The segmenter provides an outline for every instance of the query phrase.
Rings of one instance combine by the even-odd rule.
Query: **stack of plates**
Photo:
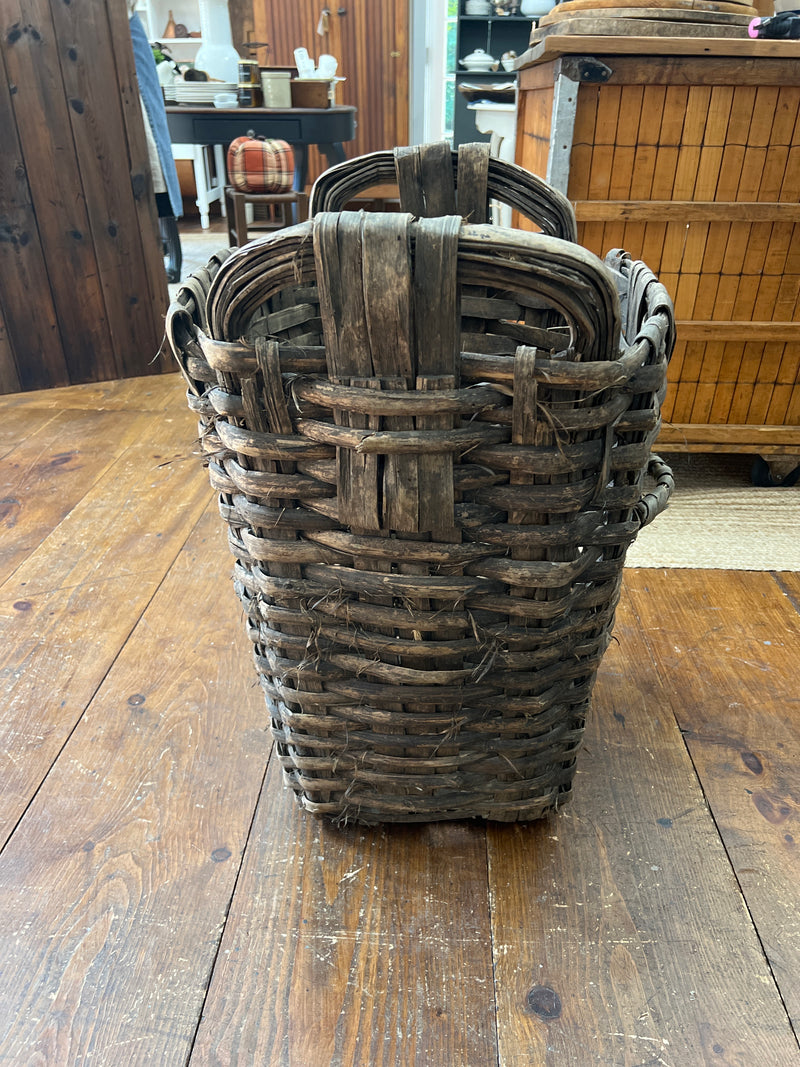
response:
[[[180,104],[211,105],[216,94],[226,92],[237,92],[237,83],[226,83],[219,81],[209,81],[207,82],[190,82],[176,83],[174,90],[174,100]]]

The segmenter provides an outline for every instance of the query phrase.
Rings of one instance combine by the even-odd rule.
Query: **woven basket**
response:
[[[421,821],[478,817],[504,821],[540,817],[568,799],[596,672],[610,636],[627,545],[665,505],[672,487],[669,469],[651,456],[674,331],[670,298],[647,268],[616,252],[604,264],[578,246],[556,238],[463,223],[457,216],[415,221],[405,214],[321,213],[312,221],[252,243],[196,275],[170,308],[167,332],[184,374],[236,562],[235,576],[285,776],[305,809],[343,821]],[[647,467],[657,479],[652,493],[643,488]]]

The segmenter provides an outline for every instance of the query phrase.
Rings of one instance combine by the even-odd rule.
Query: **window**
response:
[[[459,4],[460,0],[447,0],[446,35],[445,93],[444,98],[444,137],[452,141],[453,133],[455,98],[455,74],[457,61],[456,54],[457,22]]]

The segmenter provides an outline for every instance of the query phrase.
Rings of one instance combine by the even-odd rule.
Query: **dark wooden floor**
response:
[[[194,428],[178,377],[166,377],[0,398],[1,767],[0,948],[0,1063],[49,1065],[210,1064],[461,1067],[571,1065],[782,1067],[800,1062],[796,1033],[800,1016],[800,574],[628,570],[614,641],[603,664],[572,803],[557,816],[533,825],[453,825],[336,830],[301,814],[281,783],[232,585],[225,535],[193,445]]]

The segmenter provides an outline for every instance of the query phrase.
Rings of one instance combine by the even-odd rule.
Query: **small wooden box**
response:
[[[295,79],[290,83],[292,107],[305,108],[325,109],[331,107],[333,83],[327,79]]]

